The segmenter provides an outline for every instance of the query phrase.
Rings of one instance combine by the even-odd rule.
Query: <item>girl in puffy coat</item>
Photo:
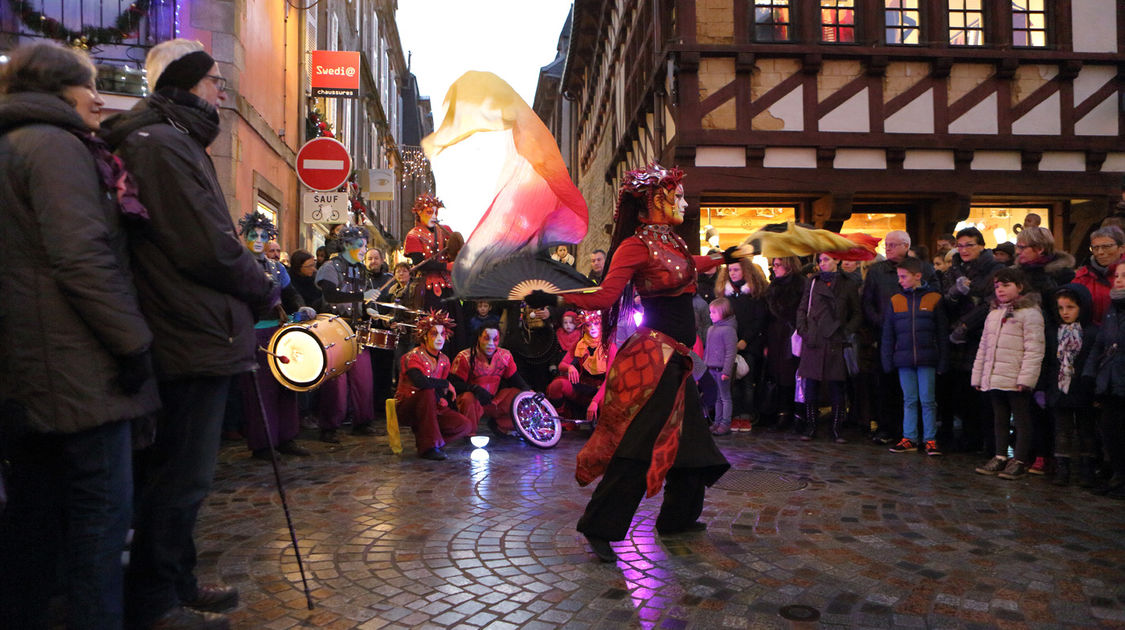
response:
[[[1035,293],[1024,295],[1025,276],[1018,268],[1006,268],[997,272],[994,279],[995,299],[985,322],[981,341],[974,361],[971,382],[975,389],[986,392],[992,404],[994,415],[995,457],[975,471],[981,474],[996,475],[1004,479],[1016,479],[1026,474],[1032,445],[1031,403],[1033,390],[1038,380],[1044,354],[1044,319]],[[1015,457],[1008,459],[1009,418],[1014,419],[1016,431]]]

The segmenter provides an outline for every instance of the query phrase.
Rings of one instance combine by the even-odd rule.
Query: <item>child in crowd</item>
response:
[[[498,314],[494,313],[491,302],[482,300],[475,303],[475,314],[470,317],[469,322],[469,331],[474,338],[483,328],[499,328],[500,319]]]
[[[727,435],[731,433],[731,422],[733,407],[731,392],[731,383],[734,377],[734,365],[738,339],[735,319],[730,300],[721,296],[709,304],[709,313],[712,324],[707,333],[704,359],[717,390],[716,407],[711,432],[715,435]]]
[[[1113,476],[1102,493],[1113,498],[1125,499],[1125,424],[1121,420],[1122,410],[1125,406],[1125,347],[1125,264],[1117,264],[1114,280],[1110,294],[1110,306],[1105,315],[1095,343],[1083,372],[1085,376],[1095,379],[1096,404],[1101,410],[1098,425],[1104,448],[1113,470]]]
[[[994,278],[994,302],[985,322],[979,347],[973,365],[971,384],[975,389],[986,392],[992,404],[994,415],[995,457],[985,464],[975,469],[977,473],[998,476],[1004,479],[1017,479],[1026,474],[1033,441],[1031,415],[1032,391],[1037,383],[1044,355],[1044,319],[1034,294],[1024,295],[1025,281],[1023,271],[1010,266],[997,271]],[[1007,454],[1010,438],[1010,421],[1014,418],[1016,432],[1015,456],[1009,459]]]
[[[1079,486],[1090,489],[1094,484],[1094,457],[1096,453],[1095,424],[1093,410],[1093,380],[1083,377],[1083,371],[1097,338],[1097,328],[1092,322],[1093,311],[1091,294],[1085,286],[1072,283],[1059,288],[1054,294],[1059,320],[1059,325],[1047,327],[1046,336],[1046,368],[1041,380],[1047,395],[1047,403],[1055,418],[1055,453],[1056,462],[1055,485],[1065,486],[1070,483],[1072,461],[1078,461]]]
[[[578,321],[578,314],[573,310],[567,310],[563,315],[561,319],[561,324],[556,331],[557,340],[559,345],[560,352],[560,356],[572,351],[575,345],[583,337],[583,331],[579,328]]]
[[[922,442],[927,455],[935,456],[941,453],[936,441],[937,427],[936,417],[937,409],[935,390],[936,374],[945,372],[948,362],[948,326],[945,311],[941,304],[941,293],[933,290],[922,280],[923,270],[922,260],[907,256],[897,266],[897,278],[902,291],[892,297],[883,323],[881,348],[883,370],[887,372],[897,369],[904,400],[903,437],[890,451],[895,453],[916,452],[920,443],[918,436],[918,418],[920,406],[923,431]]]

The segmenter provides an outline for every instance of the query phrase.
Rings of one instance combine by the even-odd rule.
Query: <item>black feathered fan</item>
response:
[[[493,300],[520,300],[534,289],[552,293],[594,287],[594,283],[571,266],[540,255],[518,255],[499,260],[471,278],[466,286],[455,286],[457,296],[462,299]]]

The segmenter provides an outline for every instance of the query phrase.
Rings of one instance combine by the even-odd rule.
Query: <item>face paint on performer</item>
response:
[[[601,321],[594,319],[587,322],[586,327],[586,334],[592,339],[599,339],[601,334]]]
[[[424,345],[428,353],[435,356],[443,349],[445,342],[445,332],[444,325],[435,325],[429,331],[425,339]]]
[[[488,357],[492,357],[498,347],[500,334],[498,329],[494,328],[483,328],[478,337],[478,351]]]
[[[419,222],[429,228],[433,228],[437,221],[437,208],[427,207],[422,209],[418,213],[418,218]]]
[[[355,264],[361,262],[364,258],[367,243],[366,239],[360,238],[347,239],[344,243],[344,249],[341,255],[350,263]]]
[[[643,223],[678,226],[683,223],[687,206],[682,185],[677,185],[675,191],[658,190],[654,193],[653,204],[653,216],[642,219]]]
[[[249,250],[256,255],[261,255],[264,253],[266,244],[270,239],[268,232],[260,228],[253,228],[248,230],[244,238],[244,242]]]

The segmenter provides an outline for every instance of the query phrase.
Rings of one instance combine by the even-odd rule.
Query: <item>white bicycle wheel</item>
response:
[[[536,447],[545,449],[554,447],[561,440],[562,430],[561,422],[554,407],[543,395],[533,391],[522,391],[513,398],[511,414],[515,426],[518,432],[523,438]]]

